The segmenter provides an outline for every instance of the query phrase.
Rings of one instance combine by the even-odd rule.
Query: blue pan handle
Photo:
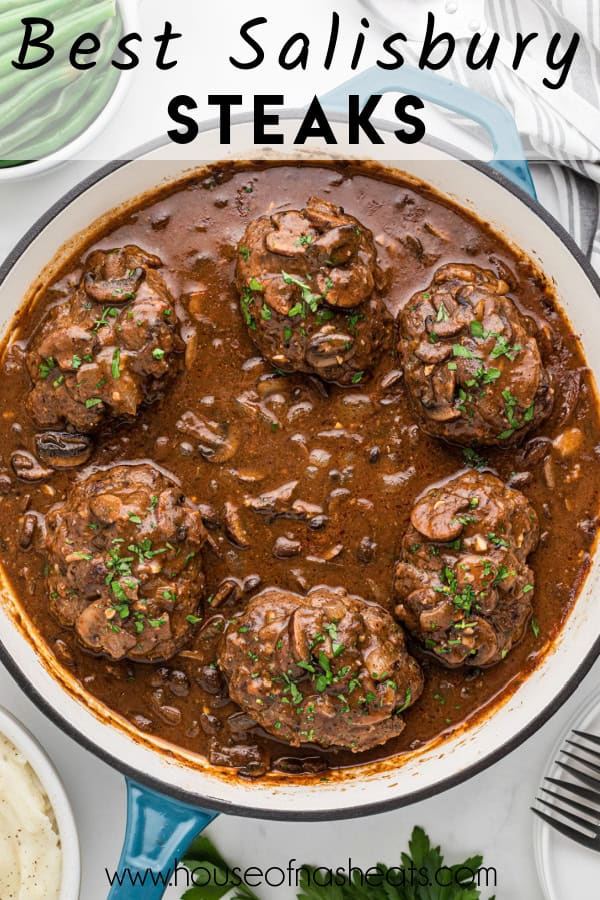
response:
[[[515,123],[510,113],[498,103],[456,82],[411,66],[405,66],[397,72],[391,72],[374,67],[352,78],[320,98],[323,105],[332,110],[341,110],[347,108],[347,94],[357,94],[361,96],[391,92],[413,94],[460,114],[478,123],[488,132],[494,146],[494,159],[488,164],[536,200],[535,189],[529,168],[524,158],[523,146]]]
[[[122,883],[114,882],[107,900],[161,900],[171,877],[174,860],[180,860],[192,839],[216,817],[218,813],[186,804],[144,787],[127,778],[127,825],[123,848],[118,868],[118,876]]]

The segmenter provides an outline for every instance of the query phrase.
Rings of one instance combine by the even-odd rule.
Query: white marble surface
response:
[[[600,675],[600,662],[561,711],[523,746],[489,770],[436,798],[402,809],[366,819],[330,823],[272,822],[220,816],[207,832],[231,862],[266,869],[272,866],[286,867],[289,859],[334,867],[346,864],[349,856],[356,865],[367,867],[380,860],[395,865],[414,825],[421,824],[447,851],[450,862],[476,851],[483,852],[486,865],[496,867],[498,879],[496,894],[498,900],[543,900],[535,869],[532,841],[532,815],[529,810],[548,754],[582,697],[597,688]],[[0,665],[0,703],[20,718],[38,738],[53,760],[63,780],[75,811],[81,843],[83,879],[80,900],[103,900],[108,895],[104,869],[113,869],[117,864],[125,821],[125,791],[123,778],[65,736],[36,709]],[[291,900],[296,893],[286,888],[274,889],[258,889],[259,897]],[[560,900],[584,896],[573,879],[573,894]],[[172,888],[165,897],[175,900],[182,892]]]
[[[404,809],[363,820],[317,824],[260,822],[222,816],[210,827],[210,834],[228,858],[243,865],[286,866],[289,858],[335,867],[346,863],[350,856],[356,865],[368,866],[380,860],[395,864],[414,824],[423,824],[435,841],[443,844],[453,861],[463,854],[482,851],[487,864],[498,868],[497,900],[542,900],[533,860],[531,804],[549,751],[577,703],[599,683],[600,667],[598,663],[569,703],[534,737],[502,762],[463,785],[436,798]],[[103,869],[116,867],[125,823],[125,793],[123,778],[69,739],[39,713],[0,665],[0,703],[19,717],[37,736],[58,767],[72,801],[80,833],[83,869],[82,900],[103,900],[108,892]],[[0,186],[0,259],[4,256],[35,219],[70,186],[96,167],[92,162],[77,162],[29,182]],[[130,123],[139,113],[140,87],[132,91],[118,121]],[[264,889],[258,892],[263,897],[292,898],[294,891]],[[213,15],[229,16],[231,3],[225,3]],[[108,132],[98,153],[111,144]],[[175,1],[179,16],[185,15],[182,2]],[[329,80],[332,85],[342,79],[334,71]],[[173,889],[166,894],[172,900],[182,893]],[[158,9],[158,0],[149,0],[149,8]],[[137,142],[136,130],[131,128],[132,142]],[[574,890],[573,897],[589,894]]]

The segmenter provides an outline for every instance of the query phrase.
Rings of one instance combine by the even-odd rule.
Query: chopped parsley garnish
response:
[[[481,322],[476,320],[471,323],[470,328],[472,336],[476,338],[480,338],[485,340],[489,337],[495,338],[496,343],[490,354],[491,359],[496,359],[505,356],[512,362],[516,359],[516,357],[523,347],[519,344],[515,344],[511,347],[504,335],[491,331],[485,330]]]
[[[478,359],[477,354],[465,347],[460,344],[454,344],[452,348],[453,353],[454,357],[469,359]]]
[[[57,364],[53,357],[49,357],[39,365],[39,373],[41,378],[43,379],[47,378],[51,370],[55,369]]]
[[[116,347],[114,350],[112,360],[112,376],[116,379],[120,378],[120,348]]]
[[[300,315],[304,319],[306,315],[306,308],[304,304],[300,302],[298,302],[289,310],[287,315],[292,318]]]
[[[522,414],[521,420],[517,415],[518,403],[517,398],[511,393],[510,389],[506,389],[501,393],[505,402],[505,413],[510,427],[498,435],[499,439],[507,439],[516,431],[524,427],[526,423],[531,422],[534,413],[535,405],[533,402]]]
[[[239,252],[242,257],[243,257],[245,261],[248,261],[250,257],[251,253],[250,249],[247,246],[243,245],[239,247]]]
[[[406,689],[404,702],[402,706],[395,709],[394,712],[395,715],[398,715],[405,711],[410,705],[412,697],[412,692],[410,687],[407,687]]]
[[[463,455],[465,464],[470,467],[479,470],[485,469],[488,465],[488,461],[475,450],[471,448],[463,448]]]
[[[355,313],[350,315],[348,319],[348,324],[350,332],[354,332],[359,322],[365,318],[364,314],[360,313]]]
[[[246,324],[251,330],[256,330],[256,322],[250,311],[249,307],[254,303],[252,293],[249,288],[244,288],[240,300],[240,305],[243,317]]]
[[[289,274],[282,270],[282,276],[286,284],[293,284],[301,288],[302,294],[302,300],[304,304],[307,304],[312,313],[316,313],[318,308],[319,301],[326,299],[320,294],[314,294],[308,284],[304,281]],[[293,312],[289,311],[288,315],[291,316]],[[296,316],[298,313],[294,313]]]
[[[516,344],[511,347],[506,338],[502,335],[496,333],[490,332],[490,335],[496,338],[496,344],[491,352],[490,357],[494,359],[505,356],[513,363],[516,357],[522,348],[520,344]]]
[[[109,326],[108,318],[117,318],[119,313],[117,308],[113,307],[106,307],[103,311],[101,317],[95,321],[93,332],[98,332],[100,328]]]

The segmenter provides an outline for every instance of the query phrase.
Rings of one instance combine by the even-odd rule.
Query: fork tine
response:
[[[581,758],[577,756],[577,755],[565,750],[561,750],[562,754],[574,760],[580,764],[585,766],[596,772],[600,773],[600,765],[591,762]]]
[[[573,734],[583,738],[597,745],[600,745],[600,737],[592,734],[576,730],[573,730]]]
[[[572,775],[580,781],[587,785],[594,790],[600,791],[600,780],[577,769],[567,764],[557,760],[557,765],[565,771]]]
[[[582,834],[569,826],[552,818],[545,813],[531,806],[533,813],[543,820],[551,827],[564,836],[591,850],[598,850],[598,843],[594,839]]]
[[[598,828],[588,820],[560,808],[541,798],[537,798],[537,802],[542,804],[547,807],[553,812],[572,822],[572,823],[589,832],[590,831],[597,834]]]
[[[567,739],[565,743],[584,753],[588,754],[596,759],[600,759],[600,752],[589,748],[585,747],[578,743]]]
[[[546,777],[544,780],[548,782],[572,793],[581,798],[600,805],[600,792],[575,784],[550,777]]]
[[[556,792],[543,787],[541,787],[541,791],[558,800],[562,803],[590,817],[600,820],[600,810],[595,810],[584,804],[576,801],[567,796],[564,796]],[[600,823],[597,820],[596,823],[592,822],[589,823],[590,830],[597,829]],[[544,802],[543,800],[539,802]]]

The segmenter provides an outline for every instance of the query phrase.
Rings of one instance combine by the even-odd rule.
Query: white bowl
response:
[[[103,132],[120,107],[129,88],[128,79],[121,73],[114,90],[106,104],[100,113],[83,132],[71,141],[53,153],[39,160],[15,166],[0,169],[0,183],[26,179],[39,175],[48,171],[75,157],[99,135]],[[122,18],[124,33],[138,31],[137,18],[139,0],[115,0]]]
[[[72,810],[62,782],[52,763],[36,740],[24,726],[2,707],[0,707],[0,732],[22,755],[36,774],[53,809],[59,833],[61,848],[61,880],[59,900],[78,900],[80,885],[80,851],[77,830]]]

